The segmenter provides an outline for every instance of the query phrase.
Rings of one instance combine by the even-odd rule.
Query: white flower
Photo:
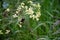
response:
[[[30,15],[30,18],[34,17],[32,16],[34,15]]]
[[[35,15],[33,15],[33,21],[35,19]]]
[[[31,16],[30,14],[30,18],[32,18],[36,16],[32,14]]]
[[[21,7],[18,7],[17,10],[21,10]]]
[[[10,31],[11,30],[6,30],[5,34],[8,34]]]
[[[21,5],[19,5],[17,9],[17,11],[20,11],[21,9]]]
[[[16,11],[17,14],[20,12]]]
[[[28,10],[26,10],[27,13],[25,14],[33,14],[34,12],[31,6]]]
[[[21,23],[20,25],[19,23],[19,27],[22,27]]]
[[[34,21],[35,18],[35,15],[30,15],[30,19],[31,17]]]
[[[39,21],[39,18],[36,18],[36,21]]]
[[[31,1],[29,1],[27,2],[32,4],[34,2]]]
[[[35,7],[37,5],[35,4],[30,4]]]
[[[0,34],[3,34],[2,30],[0,30]]]
[[[38,11],[36,14],[36,17],[40,17],[41,15],[40,11],[39,13]]]
[[[41,17],[41,13],[39,12],[37,12],[35,17],[38,22],[39,20],[40,15]]]
[[[15,14],[14,13],[13,18],[19,17]]]
[[[25,5],[22,1],[21,5]]]
[[[21,7],[24,8],[23,4]]]
[[[26,11],[28,8],[28,6],[25,6]]]
[[[5,10],[9,12],[11,10],[8,8]]]
[[[37,7],[41,7],[39,3],[38,2]]]

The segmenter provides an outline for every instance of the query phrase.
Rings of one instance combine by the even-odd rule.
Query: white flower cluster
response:
[[[24,5],[26,4],[22,3],[17,7],[16,12],[13,16],[13,18],[19,17],[18,16],[20,12],[24,7]],[[21,14],[22,14],[22,13],[21,12]],[[18,15],[17,16],[17,14],[18,14]]]
[[[32,18],[34,20],[35,18],[38,22],[40,15],[41,17],[40,7],[41,7],[39,3],[35,3],[31,1],[27,1],[29,2],[22,2],[17,8],[16,12],[13,16],[14,18],[18,17],[19,19],[19,16],[17,16],[22,14],[25,15],[23,16],[29,15],[29,18]],[[18,14],[19,15],[17,15],[17,14]],[[21,26],[21,25],[20,24],[20,26]]]
[[[38,22],[40,15],[41,17],[41,15],[40,11],[36,12],[33,11],[32,8],[29,8],[26,12],[26,14],[30,15],[30,18],[33,18],[34,21],[35,18]],[[35,13],[35,14],[34,15],[34,13]]]
[[[31,6],[26,10],[26,14],[30,15],[30,18],[33,18],[33,21],[35,18],[38,22],[40,15],[41,17],[40,7],[41,7],[39,3],[37,4],[35,4],[31,1],[27,2],[30,3]]]
[[[20,9],[23,9],[25,4],[22,2],[18,7],[16,13],[18,13],[22,10]]]

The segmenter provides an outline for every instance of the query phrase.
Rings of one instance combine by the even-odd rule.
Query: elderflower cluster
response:
[[[19,13],[21,14],[19,15],[23,14],[28,14],[30,18],[36,19],[38,22],[40,15],[41,17],[40,7],[41,7],[39,3],[33,3],[32,1],[28,1],[27,4],[29,4],[29,6],[27,5],[23,2],[19,5],[16,11],[16,14],[13,15],[14,18],[18,16],[18,15],[15,15]],[[22,12],[23,13],[20,12],[21,10]]]
[[[31,15],[29,17],[33,19],[34,20],[35,18],[38,22],[40,15],[41,17],[41,12],[39,11],[41,6],[40,6],[39,2],[38,4],[34,4],[32,3],[30,7],[28,7],[30,8],[26,10],[26,14]],[[31,2],[31,1],[30,0],[30,2]],[[35,10],[36,10],[36,11],[35,12]]]
[[[41,7],[39,3],[35,3],[32,1],[27,1],[29,2],[24,2],[20,3],[20,4],[17,8],[15,14],[13,16],[15,19],[17,17],[19,19],[19,17],[22,17],[20,16],[25,17],[27,15],[29,15],[29,18],[32,18],[34,21],[34,19],[38,21],[40,16],[41,16],[40,7]],[[23,25],[18,25],[21,27]],[[19,21],[19,20],[18,20],[18,21]]]

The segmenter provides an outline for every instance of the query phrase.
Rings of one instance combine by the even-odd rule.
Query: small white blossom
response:
[[[27,14],[33,14],[34,12],[31,6],[27,11],[26,9]]]
[[[30,15],[30,18],[34,17],[32,16],[34,15]]]
[[[35,15],[30,15],[30,19],[31,17],[34,21],[35,18]]]
[[[35,19],[35,15],[33,15],[33,21]]]
[[[21,23],[20,25],[19,23],[19,27],[22,27]]]
[[[10,30],[6,30],[5,34],[9,34]]]
[[[32,4],[34,2],[31,1],[29,1],[27,2]]]
[[[36,14],[36,17],[40,17],[41,15],[40,11],[39,13],[38,11]]]
[[[30,4],[35,7],[37,5],[35,4]]]
[[[15,14],[14,13],[13,18],[19,17]]]
[[[2,30],[0,30],[0,34],[3,34]]]
[[[22,24],[22,22],[19,23]]]
[[[9,12],[11,10],[8,8],[5,10]]]
[[[36,18],[36,21],[39,21],[39,18]]]
[[[38,2],[37,7],[41,7],[39,3]]]
[[[21,10],[21,8],[17,8],[17,10]]]
[[[23,4],[21,7],[24,8]]]
[[[21,5],[25,5],[26,4],[22,2]]]
[[[28,8],[28,6],[25,6],[26,11]]]
[[[20,12],[16,11],[17,14]]]

